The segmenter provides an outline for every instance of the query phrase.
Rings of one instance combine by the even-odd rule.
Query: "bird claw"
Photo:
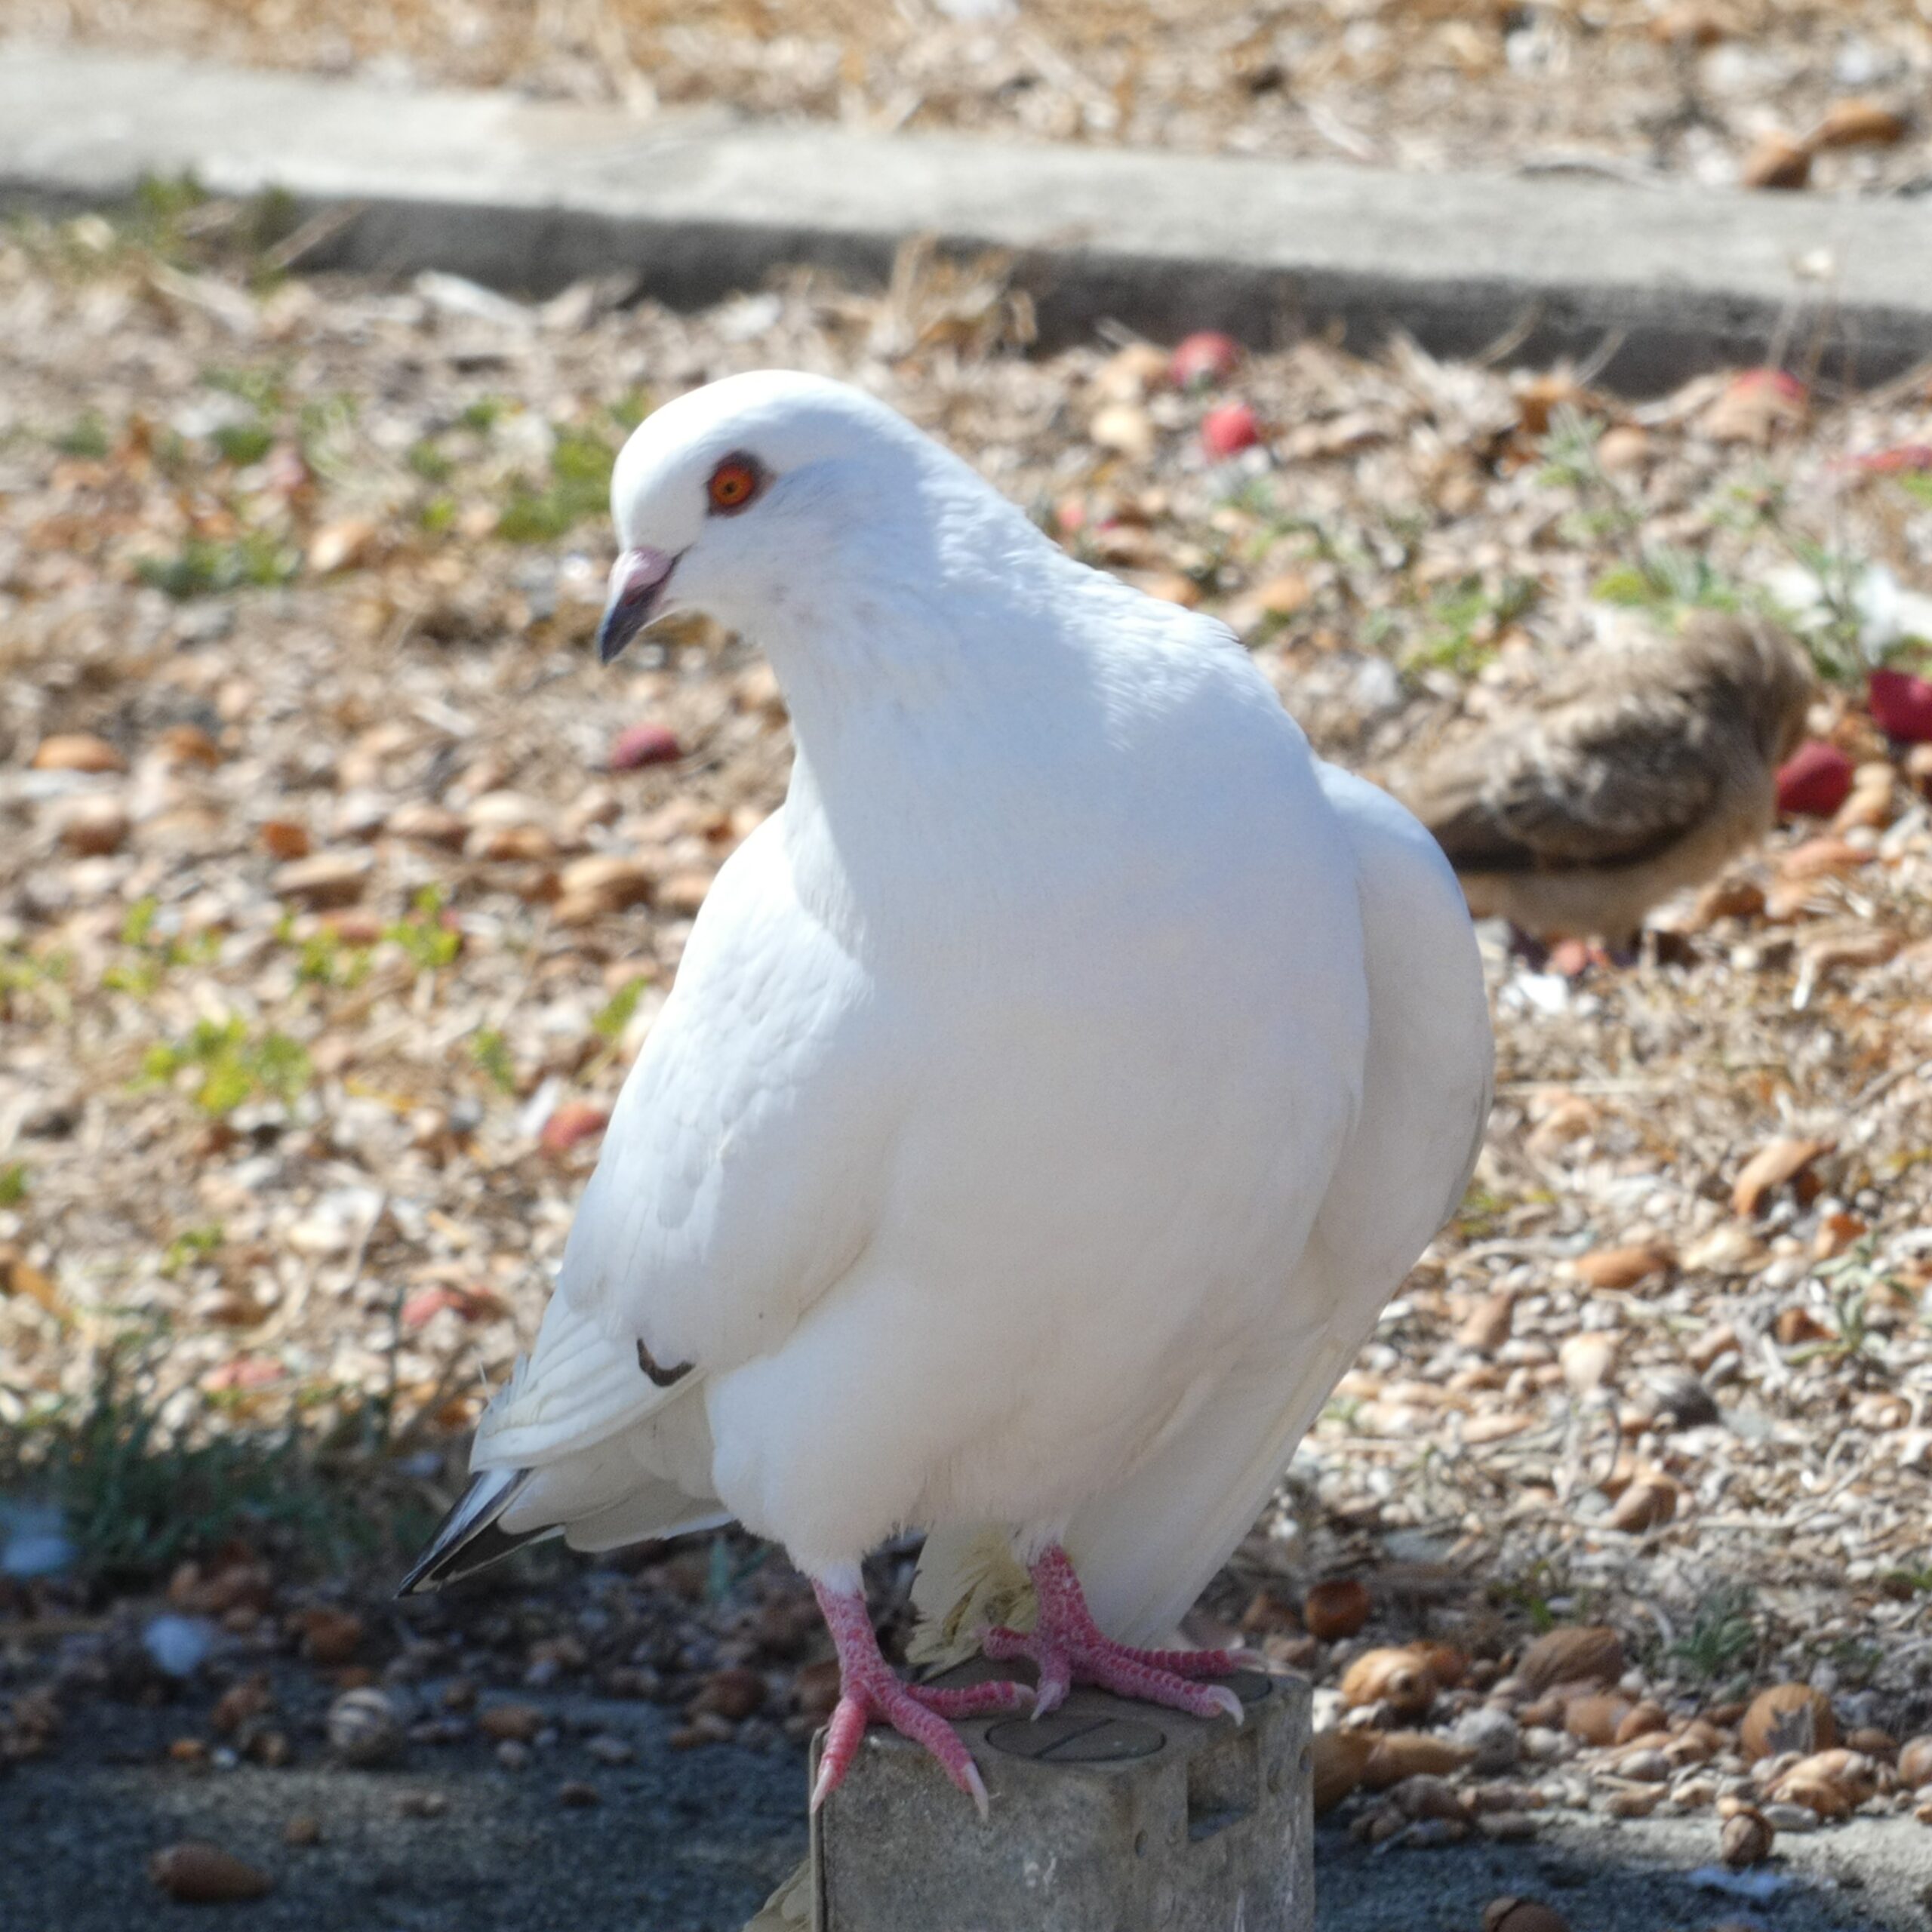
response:
[[[1247,1651],[1147,1650],[1120,1644],[1106,1636],[1094,1623],[1069,1560],[1057,1547],[1046,1552],[1032,1569],[1040,1608],[1036,1628],[1024,1633],[1002,1626],[988,1630],[981,1643],[985,1655],[996,1661],[1024,1657],[1035,1663],[1040,1673],[1033,1713],[1035,1720],[1060,1706],[1075,1681],[1091,1683],[1124,1697],[1177,1709],[1206,1720],[1226,1715],[1241,1723],[1244,1712],[1238,1697],[1225,1686],[1197,1683],[1195,1679],[1228,1674],[1258,1663]]]
[[[973,1800],[983,1822],[989,1815],[989,1798],[981,1774],[951,1719],[1020,1710],[1032,1695],[1023,1684],[1002,1681],[954,1689],[903,1684],[883,1665],[884,1676],[870,1672],[850,1679],[830,1721],[809,1806],[814,1814],[843,1781],[860,1749],[869,1721],[877,1718],[921,1746],[936,1758],[950,1780]]]
[[[809,1807],[815,1814],[847,1775],[860,1750],[869,1721],[880,1719],[932,1754],[955,1785],[972,1799],[983,1820],[988,1816],[989,1800],[984,1783],[965,1745],[952,1727],[952,1720],[1023,1710],[1034,1695],[1026,1685],[1006,1681],[953,1687],[911,1684],[903,1682],[881,1654],[862,1594],[840,1591],[815,1580],[814,1586],[833,1638],[841,1669],[841,1695],[827,1726]]]

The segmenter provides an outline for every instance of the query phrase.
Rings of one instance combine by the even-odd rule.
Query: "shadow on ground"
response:
[[[1859,1820],[1835,1831],[1778,1840],[1779,1858],[1749,1872],[1730,1875],[1716,1865],[1716,1826],[1711,1814],[1681,1820],[1614,1822],[1583,1814],[1546,1817],[1538,1842],[1504,1847],[1479,1841],[1429,1850],[1373,1851],[1354,1844],[1339,1827],[1321,1830],[1317,1838],[1318,1932],[1478,1932],[1486,1903],[1509,1894],[1541,1900],[1561,1912],[1576,1932],[1706,1932],[1714,1927],[1764,1927],[1764,1932],[1924,1932],[1932,1925],[1932,1833],[1910,1817]]]
[[[563,1697],[541,1700],[557,1721],[561,1741],[513,1773],[480,1752],[415,1747],[398,1767],[206,1770],[171,1762],[167,1744],[184,1728],[180,1712],[97,1705],[66,1731],[55,1751],[0,1781],[0,1843],[32,1851],[0,1861],[0,1926],[103,1932],[200,1922],[199,1909],[165,1901],[146,1874],[153,1851],[183,1837],[205,1837],[274,1875],[272,1894],[219,1914],[235,1932],[736,1932],[804,1852],[803,1754],[730,1748],[672,1751],[667,1715],[639,1703]],[[1371,1852],[1332,1827],[1318,1835],[1318,1932],[1477,1932],[1486,1903],[1508,1894],[1540,1897],[1560,1909],[1576,1932],[1705,1932],[1720,1924],[1761,1925],[1767,1932],[1924,1932],[1932,1924],[1932,1834],[1908,1817],[1779,1841],[1789,1855],[1758,1874],[1761,1899],[1714,1890],[1694,1875],[1715,1850],[1712,1819],[1609,1823],[1579,1814],[1548,1814],[1538,1843]],[[595,1762],[583,1747],[589,1735],[623,1737],[638,1755],[620,1767]],[[304,1848],[284,1841],[288,1820],[305,1813],[320,1823],[321,1842]],[[558,1795],[572,1780],[593,1785],[599,1801],[578,1809]]]
[[[614,1767],[592,1762],[573,1734],[515,1773],[481,1754],[414,1749],[396,1769],[186,1770],[165,1760],[167,1741],[184,1728],[179,1714],[99,1706],[68,1728],[55,1752],[0,1780],[0,1843],[32,1854],[0,1860],[0,1927],[114,1932],[203,1921],[203,1909],[167,1902],[146,1876],[149,1856],[180,1838],[203,1837],[274,1875],[275,1889],[260,1901],[225,1906],[218,1918],[238,1932],[736,1932],[804,1853],[803,1754],[763,1755],[736,1748],[673,1752],[665,1746],[666,1715],[635,1703],[555,1701],[565,1724],[623,1736],[637,1747],[635,1761]],[[284,1841],[288,1820],[304,1813],[320,1822],[320,1844],[300,1849]],[[592,1783],[601,1801],[579,1809],[559,1801],[559,1786],[572,1779]],[[411,1815],[425,1795],[444,1801],[437,1816]]]

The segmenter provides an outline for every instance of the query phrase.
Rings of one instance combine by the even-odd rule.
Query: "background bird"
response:
[[[1680,888],[1702,881],[1769,829],[1775,816],[1775,772],[1801,742],[1814,685],[1805,656],[1786,632],[1764,617],[1706,611],[1691,614],[1678,636],[1653,637],[1586,653],[1520,706],[1460,733],[1395,787],[1435,838],[1455,868],[1475,917],[1502,916],[1534,940],[1583,938],[1631,945],[1650,909]]]
[[[767,648],[791,707],[797,757],[786,802],[724,866],[695,925],[672,995],[626,1081],[536,1343],[479,1426],[470,1487],[404,1586],[427,1588],[546,1533],[592,1550],[736,1518],[782,1544],[814,1586],[842,1670],[814,1804],[841,1778],[874,1717],[920,1740],[983,1805],[984,1787],[949,1718],[987,1709],[1050,1708],[1079,1679],[1208,1715],[1239,1707],[1209,1676],[1233,1666],[1229,1654],[1155,1650],[1257,1515],[1299,1438],[1421,1247],[1459,1202],[1487,1115],[1491,1048],[1478,959],[1454,878],[1420,826],[1383,792],[1317,761],[1265,680],[1224,629],[1075,563],[958,460],[874,400],[823,380],[768,372],[713,384],[651,416],[621,453],[612,494],[623,544],[600,642],[607,660],[659,614],[700,607]],[[989,1654],[1034,1662],[1039,1683],[949,1692],[903,1682],[881,1659],[860,1586],[865,1552],[903,1525],[928,1530],[918,1599],[954,1639],[1018,1600],[998,1578],[1024,1570],[1031,1614],[983,1634]]]

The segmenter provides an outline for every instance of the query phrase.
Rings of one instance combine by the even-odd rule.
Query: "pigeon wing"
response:
[[[555,1291],[532,1354],[491,1404],[477,1434],[474,1467],[543,1466],[626,1432],[647,1470],[707,1496],[709,1438],[691,1395],[707,1377],[777,1346],[808,1307],[847,1269],[870,1237],[897,1113],[891,1024],[869,974],[797,896],[779,817],[760,828],[721,871],[693,931],[675,988],[627,1079],[571,1233]]]
[[[1723,728],[1685,706],[1677,693],[1625,688],[1577,699],[1512,730],[1496,728],[1446,754],[1418,778],[1407,797],[1459,872],[1481,874],[1638,865],[1657,858],[1698,828],[1717,808],[1746,752]]]

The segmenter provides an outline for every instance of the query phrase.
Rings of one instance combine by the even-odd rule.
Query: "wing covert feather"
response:
[[[715,1374],[769,1352],[864,1248],[875,1225],[881,1181],[897,1129],[902,1057],[891,1051],[892,1020],[864,968],[798,900],[776,815],[727,862],[696,922],[674,989],[626,1080],[568,1241],[557,1288],[532,1358],[500,1398],[478,1438],[488,1460],[542,1459],[605,1437]],[[659,1365],[694,1364],[692,1377],[661,1390],[639,1368],[639,1343]]]

